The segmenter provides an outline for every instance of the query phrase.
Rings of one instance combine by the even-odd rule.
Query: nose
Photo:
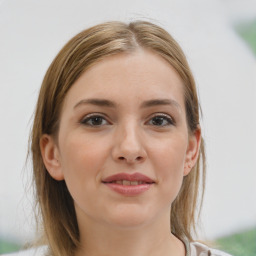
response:
[[[147,156],[146,151],[143,145],[143,136],[141,132],[139,127],[135,124],[127,124],[120,127],[118,128],[115,134],[114,139],[114,146],[112,151],[112,155],[115,161],[131,164],[139,163],[144,162]]]

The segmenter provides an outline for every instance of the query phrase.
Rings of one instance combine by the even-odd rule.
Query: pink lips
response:
[[[120,173],[113,175],[106,178],[101,182],[106,185],[111,189],[120,194],[127,196],[135,196],[140,194],[148,190],[155,183],[153,180],[146,176],[140,173],[126,174],[128,173]],[[119,184],[123,182],[120,181],[125,181],[124,183],[130,182],[131,184],[132,185],[123,184]]]

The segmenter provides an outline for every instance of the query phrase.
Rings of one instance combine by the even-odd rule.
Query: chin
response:
[[[141,209],[141,207],[132,206],[128,207],[121,207],[119,206],[114,213],[112,212],[111,216],[109,219],[109,224],[121,229],[123,228],[128,229],[132,229],[144,226],[145,225],[154,217],[149,215],[152,212],[145,210],[147,209]]]

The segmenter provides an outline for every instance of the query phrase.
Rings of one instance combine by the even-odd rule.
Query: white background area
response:
[[[203,113],[203,126],[206,143],[208,172],[205,198],[202,216],[202,226],[201,237],[211,239],[256,225],[256,59],[247,45],[236,33],[233,28],[235,24],[256,18],[256,0],[200,0],[166,0],[150,1],[84,0],[37,0],[0,0],[0,145],[0,236],[9,239],[17,239],[22,242],[33,236],[32,192],[26,192],[31,171],[30,164],[24,170],[31,119],[42,80],[49,65],[62,46],[73,36],[82,30],[103,21],[116,20],[128,21],[138,19],[147,18],[167,29],[181,45],[187,56],[198,86]]]

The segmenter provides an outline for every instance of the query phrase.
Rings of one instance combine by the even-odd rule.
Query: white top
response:
[[[210,248],[207,246],[201,243],[197,242],[193,242],[189,243],[190,242],[184,242],[186,247],[186,256],[231,256],[231,255],[221,251],[214,249]],[[9,253],[8,256],[43,256],[47,248],[46,246],[42,246],[44,247],[34,248],[10,254]],[[7,255],[7,254],[1,255],[3,256],[7,256]]]
[[[188,249],[186,245],[186,247],[187,253],[186,251],[186,256],[231,256],[230,254],[223,252],[222,251],[210,248],[207,246],[201,243],[197,242],[191,242],[193,243],[189,243],[189,247]]]

